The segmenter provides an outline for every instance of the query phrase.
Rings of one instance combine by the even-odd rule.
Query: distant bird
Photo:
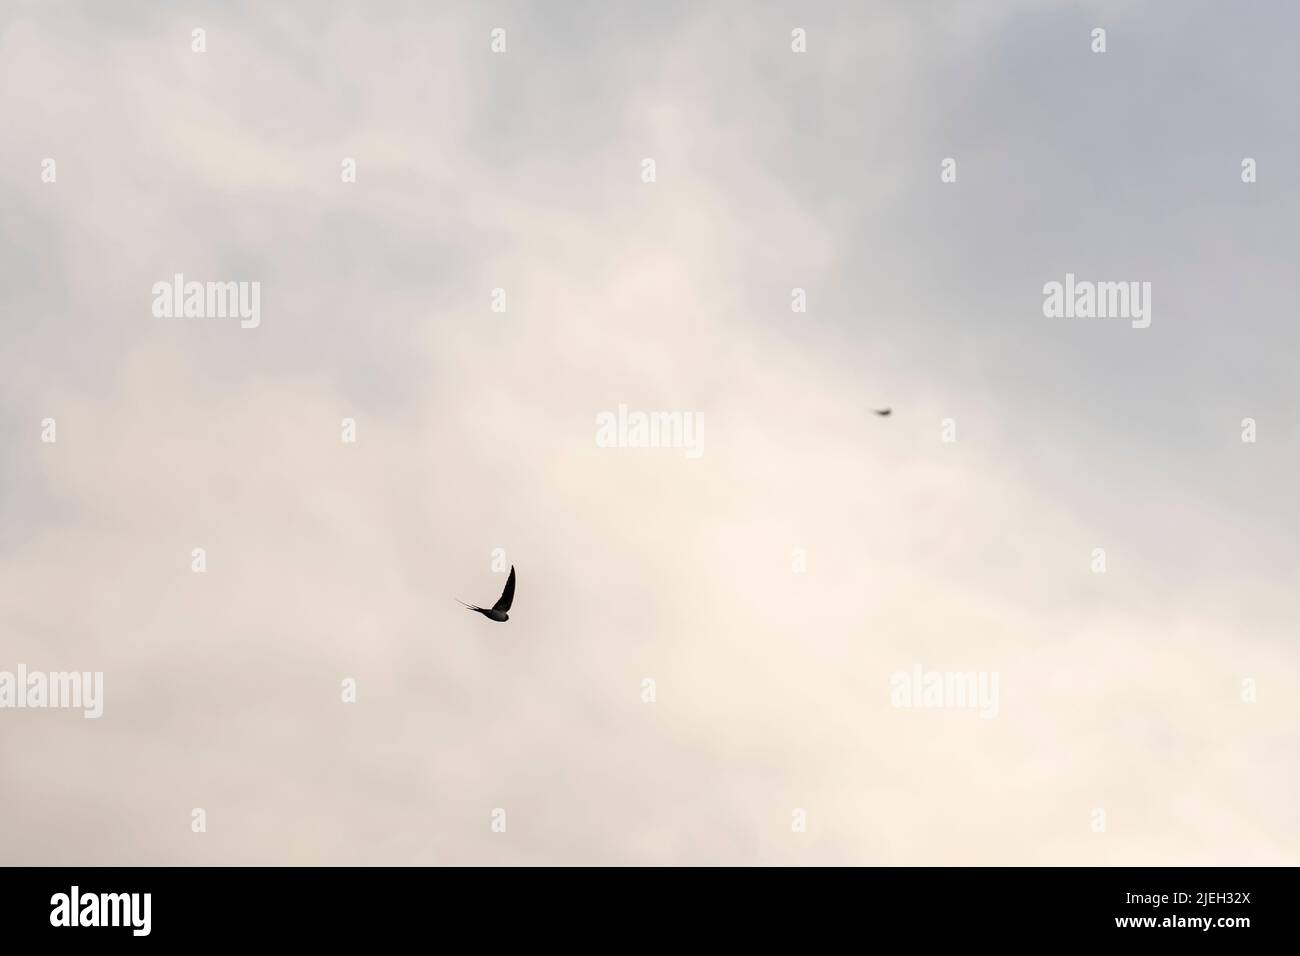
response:
[[[506,585],[500,597],[490,610],[461,602],[466,608],[482,614],[491,620],[499,622],[506,622],[509,618],[508,612],[512,605],[516,581],[515,570],[512,564]]]
[[[892,411],[892,408],[885,408],[883,409],[873,409],[875,414],[882,417],[891,415]]]

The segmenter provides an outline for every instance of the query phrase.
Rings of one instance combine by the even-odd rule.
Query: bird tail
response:
[[[466,603],[457,599],[464,607],[473,611],[480,611],[485,610],[477,606]]]

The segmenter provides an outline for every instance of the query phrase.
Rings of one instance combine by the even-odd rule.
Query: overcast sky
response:
[[[0,862],[20,864],[1296,864],[1300,725],[1298,448],[1300,133],[1295,4],[1149,3],[0,3],[0,669],[103,671],[105,713],[0,709]],[[153,283],[186,279],[260,282],[260,324],[152,315]],[[1151,322],[1043,316],[1044,283],[1079,279],[1151,282]],[[999,674],[998,713],[894,707],[890,675],[915,669]],[[703,451],[598,447],[596,416],[622,406],[703,416]],[[519,572],[508,624],[466,613],[456,599],[490,605],[504,584],[493,549]]]

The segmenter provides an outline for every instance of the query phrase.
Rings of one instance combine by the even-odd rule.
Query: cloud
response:
[[[119,23],[88,7],[24,7],[0,37],[1,177],[15,214],[0,225],[0,408],[0,632],[7,662],[105,672],[104,717],[8,711],[0,838],[14,863],[1280,863],[1292,860],[1296,659],[1289,646],[1295,577],[1293,378],[1285,372],[1290,284],[1277,225],[1295,199],[1280,172],[1241,199],[1236,141],[1146,127],[1174,97],[1131,50],[1139,43],[1242,139],[1286,148],[1262,101],[1222,109],[1213,96],[1235,53],[1213,46],[1217,72],[1201,77],[1177,51],[1212,42],[1195,22],[1162,39],[1155,15],[1111,9],[1113,52],[1090,60],[1086,23],[1072,8],[1034,5],[941,18],[901,3],[880,13],[764,8],[645,7],[628,24],[594,4],[585,16],[531,8],[294,6],[205,12],[208,53],[190,53],[191,14],[128,6]],[[1153,281],[1162,312],[1146,331],[1044,320],[1039,290],[1065,272]],[[178,271],[198,279],[262,282],[262,325],[152,318],[150,287]],[[1000,672],[999,717],[891,708],[888,675],[912,667]],[[597,447],[594,416],[620,405],[703,414],[706,453]],[[455,604],[498,592],[489,557],[500,546],[520,571],[512,622],[495,629]],[[1266,60],[1283,42],[1243,22],[1233,26]],[[789,28],[807,21],[810,53],[789,54]],[[1245,414],[1264,422],[1256,446],[1238,439]],[[939,159],[958,157],[958,184],[938,183]],[[487,50],[497,20],[510,30],[504,57]],[[190,832],[191,807],[208,810],[209,833]],[[58,159],[58,183],[39,182],[44,155]],[[808,289],[809,312],[790,312],[791,288]],[[1241,703],[1241,679],[1259,681],[1259,703]],[[44,417],[58,420],[58,443],[38,441]],[[340,703],[340,681],[357,680],[357,704]],[[358,442],[340,442],[342,418],[356,418]],[[1093,548],[1107,548],[1107,573],[1091,573]],[[808,833],[791,833],[793,809],[807,809]],[[656,158],[658,182],[639,181],[645,156]],[[1089,829],[1093,808],[1107,809],[1107,833]]]

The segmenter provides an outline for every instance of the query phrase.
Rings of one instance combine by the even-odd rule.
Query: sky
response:
[[[0,3],[0,670],[102,672],[104,712],[0,707],[0,863],[84,865],[1293,865],[1298,861],[1300,520],[1292,490],[1300,456],[1296,244],[1300,123],[1293,108],[1300,9],[1289,3],[740,3]],[[1151,320],[1044,316],[1045,283],[1082,280],[1151,283]],[[155,315],[153,286],[186,280],[259,283],[260,321]],[[598,442],[598,419],[623,407],[702,420],[701,454]],[[897,680],[920,673],[996,675],[997,707],[900,705]],[[459,605],[492,603],[513,564],[519,581],[509,623],[495,624]]]

